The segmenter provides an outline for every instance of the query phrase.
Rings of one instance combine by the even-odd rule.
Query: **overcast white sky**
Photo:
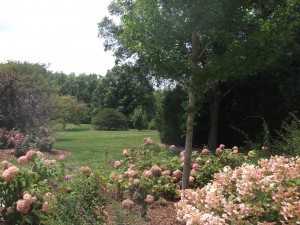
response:
[[[93,73],[105,75],[107,70],[114,66],[114,60],[111,52],[104,52],[102,41],[98,36],[98,31],[97,24],[106,15],[108,15],[107,7],[112,0],[0,0],[0,62],[4,62],[7,60],[12,60],[27,61],[33,63],[40,63],[51,64],[49,68],[52,71],[61,71],[67,74],[73,72],[77,74],[84,73],[88,74]]]

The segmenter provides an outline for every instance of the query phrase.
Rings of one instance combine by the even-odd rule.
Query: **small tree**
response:
[[[128,130],[128,125],[126,116],[114,109],[104,109],[95,115],[92,119],[92,124],[94,124],[96,130]]]
[[[88,112],[88,108],[86,104],[82,102],[77,101],[75,97],[67,95],[65,96],[59,96],[57,99],[56,110],[57,108],[54,118],[57,122],[59,122],[63,124],[63,130],[65,130],[67,124],[70,123],[75,124],[79,124],[82,120],[86,119]]]
[[[139,106],[135,108],[133,114],[131,116],[131,120],[135,128],[139,130],[140,132],[143,128],[144,130],[147,126],[148,125],[147,116],[145,112],[141,106]]]

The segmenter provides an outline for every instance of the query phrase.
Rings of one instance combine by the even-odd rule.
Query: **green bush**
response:
[[[94,124],[95,129],[98,130],[128,130],[128,122],[126,116],[114,109],[103,109],[105,110],[101,111],[92,118],[92,124]]]
[[[44,127],[40,127],[35,135],[34,141],[35,147],[39,149],[41,151],[47,152],[51,150],[52,148],[53,143],[55,142],[55,138],[53,136],[53,132],[50,128]]]
[[[271,151],[275,153],[281,155],[295,156],[299,156],[300,154],[300,120],[294,114],[290,114],[289,118],[286,119],[281,126],[281,128],[278,132],[278,137],[274,142]]]

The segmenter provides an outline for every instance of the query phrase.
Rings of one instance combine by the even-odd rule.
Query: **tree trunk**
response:
[[[219,114],[221,102],[222,97],[218,91],[217,91],[213,93],[210,93],[214,96],[209,96],[208,101],[209,101],[210,115],[210,125],[208,141],[208,147],[210,151],[214,151],[216,148],[218,144],[218,132]]]
[[[193,32],[192,37],[192,51],[191,58],[192,64],[191,62],[192,71],[189,88],[189,103],[188,107],[187,126],[186,132],[185,151],[184,165],[183,169],[182,188],[185,189],[189,188],[189,180],[191,165],[192,144],[193,138],[194,116],[195,118],[195,107],[196,87],[195,83],[197,68],[198,44],[198,36],[196,32]]]

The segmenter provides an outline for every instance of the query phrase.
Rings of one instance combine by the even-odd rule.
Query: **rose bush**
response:
[[[188,189],[182,193],[180,202],[175,205],[176,207],[178,220],[190,224],[207,224],[211,225],[216,224],[300,224],[300,158],[286,158],[282,156],[276,156],[269,159],[263,159],[259,160],[258,165],[245,164],[235,169],[226,166],[221,173],[215,173],[213,181],[201,189],[194,190]]]

